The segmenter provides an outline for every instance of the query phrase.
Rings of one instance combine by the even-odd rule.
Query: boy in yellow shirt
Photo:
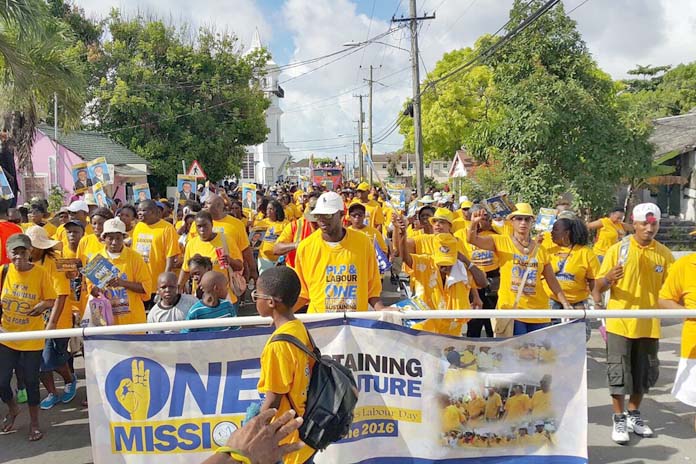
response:
[[[273,408],[277,409],[276,418],[293,408],[300,417],[304,414],[311,373],[314,361],[306,354],[293,344],[283,341],[272,341],[274,336],[284,334],[293,336],[312,349],[308,333],[302,322],[294,317],[293,309],[300,295],[301,285],[298,277],[292,269],[285,267],[271,267],[259,277],[256,290],[252,292],[252,299],[255,303],[259,316],[272,317],[275,330],[263,350],[261,357],[261,373],[257,388],[261,393],[265,393],[265,399],[261,407],[261,412]],[[300,464],[310,461],[316,451],[306,445],[298,451],[284,456],[283,464]],[[295,443],[300,441],[299,432],[295,432],[280,443]]]

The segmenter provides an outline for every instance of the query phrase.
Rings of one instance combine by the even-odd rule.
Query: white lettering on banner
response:
[[[475,341],[419,332],[384,322],[352,319],[307,324],[322,351],[353,371],[361,393],[352,426],[346,438],[316,456],[316,463],[400,462],[408,458],[418,458],[418,462],[473,462],[485,456],[487,462],[509,462],[511,458],[524,463],[587,463],[587,415],[584,332],[582,323],[558,325],[513,339]],[[260,374],[259,356],[271,332],[217,332],[148,336],[88,337],[85,342],[91,437],[95,464],[140,463],[155,459],[184,464],[201,462],[239,426],[249,405],[260,400],[256,387]]]

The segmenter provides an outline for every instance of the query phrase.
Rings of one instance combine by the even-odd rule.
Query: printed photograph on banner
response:
[[[259,250],[264,240],[266,233],[266,228],[252,228],[249,234],[249,239],[250,245],[253,250]]]
[[[14,194],[10,185],[9,186],[9,181],[5,172],[4,169],[0,168],[0,198],[7,200],[14,198]]]
[[[251,211],[255,212],[257,208],[256,193],[256,185],[254,184],[245,183],[242,187],[242,208],[248,212]]]
[[[88,172],[92,185],[99,183],[103,185],[109,185],[113,183],[113,180],[110,175],[108,166],[104,157],[99,157],[87,163]]]
[[[145,183],[146,184],[135,184],[133,187],[133,196],[135,204],[142,202],[142,201],[151,199],[151,194],[149,184]]]
[[[71,167],[71,171],[74,184],[73,186],[73,190],[75,194],[79,194],[83,193],[89,189],[93,184],[91,179],[89,175],[87,163],[79,163],[75,164]]]
[[[500,194],[482,201],[481,204],[483,206],[493,219],[504,219],[509,214],[516,209],[514,204],[509,199],[507,194]]]
[[[94,196],[94,200],[99,207],[108,207],[109,203],[106,194],[103,189],[103,185],[99,182],[93,184],[92,191]]]
[[[556,220],[557,216],[556,210],[552,208],[540,208],[539,212],[537,216],[535,225],[534,227],[537,232],[550,232]]]
[[[177,190],[179,197],[179,204],[186,204],[186,202],[190,200],[194,201],[198,201],[198,197],[196,191],[197,185],[195,176],[183,175],[177,175]]]

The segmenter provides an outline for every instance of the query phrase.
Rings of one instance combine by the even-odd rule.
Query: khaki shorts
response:
[[[645,394],[656,384],[659,376],[659,361],[658,357],[659,339],[647,338],[632,339],[611,333],[607,333],[607,371],[610,394],[617,395]]]

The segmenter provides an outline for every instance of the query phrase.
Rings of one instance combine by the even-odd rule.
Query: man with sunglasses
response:
[[[344,204],[340,195],[334,192],[325,192],[319,198],[312,214],[316,219],[319,230],[300,243],[296,253],[295,269],[300,279],[302,290],[295,308],[309,303],[308,313],[355,311],[367,311],[369,305],[378,310],[386,309],[379,297],[383,288],[372,241],[364,233],[343,227]]]

